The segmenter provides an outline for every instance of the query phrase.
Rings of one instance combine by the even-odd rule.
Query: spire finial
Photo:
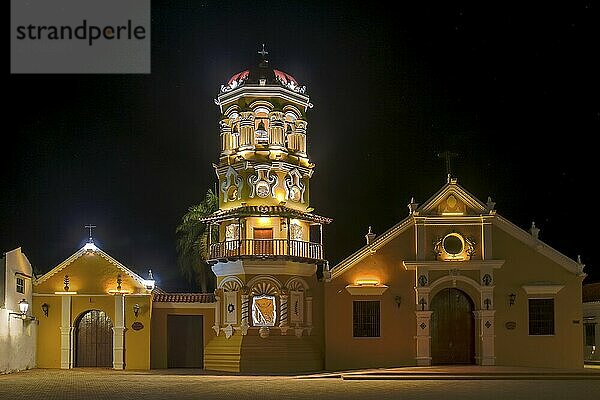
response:
[[[535,239],[539,239],[540,228],[539,230],[538,226],[537,228],[534,221],[532,221],[530,232],[533,238]]]
[[[265,57],[268,53],[269,55],[268,51],[265,50],[265,45],[263,42],[262,46],[262,50],[258,51],[257,53],[261,55],[263,60],[264,60],[267,58]]]
[[[448,183],[450,183],[452,175],[451,168],[451,159],[454,158],[458,157],[458,154],[447,150],[437,154],[438,159],[439,158],[444,158],[445,160],[445,164]]]

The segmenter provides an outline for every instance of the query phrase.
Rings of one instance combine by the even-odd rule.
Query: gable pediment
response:
[[[58,292],[65,291],[65,276],[68,276],[68,291],[73,291],[79,294],[112,294],[108,291],[119,289],[128,293],[147,293],[144,279],[104,252],[99,249],[91,250],[84,247],[34,282],[34,292],[40,294],[51,294]]]
[[[450,179],[448,183],[443,187],[434,195],[424,203],[417,208],[416,215],[423,216],[469,216],[494,213],[494,204],[490,202],[486,204],[482,202],[463,188],[457,184],[456,179]]]

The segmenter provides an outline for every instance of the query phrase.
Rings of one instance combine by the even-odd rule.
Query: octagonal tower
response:
[[[214,329],[217,337],[207,344],[205,362],[206,369],[237,371],[302,371],[317,370],[322,367],[322,332],[321,315],[322,306],[317,271],[325,262],[323,254],[322,228],[331,219],[314,214],[309,200],[310,182],[314,166],[307,155],[307,128],[306,113],[312,106],[305,88],[289,74],[271,67],[263,49],[259,65],[234,74],[221,88],[215,102],[220,108],[220,155],[218,164],[214,165],[218,181],[219,210],[202,220],[209,225],[210,237],[208,261],[217,277],[216,295],[219,303]]]

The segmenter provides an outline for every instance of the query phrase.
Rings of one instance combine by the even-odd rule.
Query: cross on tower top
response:
[[[269,54],[268,51],[265,50],[265,45],[263,42],[262,46],[262,50],[258,51],[257,53],[261,55],[264,61],[266,55]]]
[[[89,237],[88,241],[89,243],[93,243],[92,233],[92,229],[96,227],[96,225],[85,225],[84,227],[88,229],[89,229]]]

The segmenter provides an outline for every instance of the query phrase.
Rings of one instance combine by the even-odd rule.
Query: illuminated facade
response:
[[[308,158],[306,113],[312,106],[306,91],[291,75],[270,67],[264,53],[258,66],[235,74],[221,88],[216,100],[221,112],[220,128],[221,150],[218,164],[214,165],[218,181],[219,211],[204,219],[210,230],[209,262],[217,278],[217,312],[213,328],[216,336],[205,348],[205,366],[210,369],[240,371],[281,370],[288,371],[317,370],[322,368],[322,312],[323,308],[317,275],[324,263],[322,229],[331,219],[313,214],[310,202],[310,181],[314,166]],[[287,359],[282,360],[280,351],[288,354]]]
[[[495,204],[491,199],[483,203],[459,185],[455,179],[448,177],[448,182],[432,197],[421,205],[411,200],[407,217],[379,236],[369,232],[366,245],[340,262],[326,274],[325,293],[326,370],[419,365],[461,364],[577,368],[583,367],[581,284],[585,275],[582,264],[567,257],[553,249],[539,239],[539,229],[533,224],[528,233],[496,213]]]
[[[407,217],[377,237],[369,228],[365,245],[330,269],[323,254],[322,229],[331,219],[314,214],[310,201],[310,181],[314,168],[308,157],[306,113],[312,106],[305,88],[290,75],[271,67],[264,56],[258,66],[235,74],[222,86],[215,101],[221,111],[219,130],[221,147],[218,161],[214,166],[218,182],[219,210],[203,219],[209,230],[208,262],[218,279],[215,293],[165,293],[153,286],[152,278],[144,279],[95,246],[92,240],[58,266],[33,281],[32,314],[38,322],[37,367],[50,368],[105,366],[116,369],[197,368],[221,371],[270,373],[449,364],[462,364],[578,368],[583,367],[584,347],[588,358],[595,353],[595,314],[582,315],[581,283],[585,275],[581,262],[572,260],[541,241],[535,224],[526,232],[498,214],[493,201],[481,202],[450,177],[440,190],[421,205],[411,200]]]

